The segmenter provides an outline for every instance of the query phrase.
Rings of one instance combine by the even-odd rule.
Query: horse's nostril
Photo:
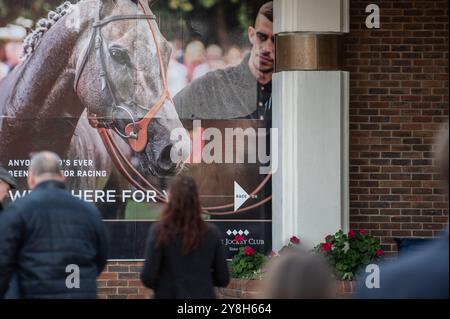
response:
[[[161,152],[157,163],[158,173],[161,175],[174,175],[176,172],[178,165],[178,163],[174,162],[171,157],[171,153],[173,146],[171,143],[170,145],[166,146]]]

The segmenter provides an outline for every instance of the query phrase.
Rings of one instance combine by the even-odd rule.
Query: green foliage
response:
[[[211,8],[216,5],[219,1],[226,1],[224,0],[169,0],[169,7],[174,10],[178,10],[179,9],[187,12],[192,10],[196,7],[200,6],[207,9]],[[227,0],[230,2],[235,4],[238,3],[238,0]]]
[[[200,37],[202,41],[208,44],[215,43],[225,47],[247,44],[246,32],[249,25],[253,25],[256,14],[261,5],[268,0],[161,0],[155,2],[152,6],[153,11],[157,14],[160,20],[160,28],[168,39],[181,37],[187,42]],[[12,22],[19,17],[27,18],[36,21],[41,18],[47,16],[48,12],[61,4],[65,0],[25,0],[27,1],[0,0],[0,27]],[[201,22],[201,32],[197,26]],[[76,3],[80,0],[71,0],[72,3]]]
[[[7,0],[0,0],[0,26],[13,21],[19,17],[23,17],[35,20],[47,15],[48,11],[55,8],[59,5],[65,1],[61,0],[43,0],[21,1],[22,2]],[[73,3],[77,1],[74,0]]]
[[[168,0],[167,5],[168,9],[173,11],[180,10],[185,13],[189,13],[195,10],[197,13],[204,12],[214,16],[216,14],[215,9],[219,4],[226,8],[228,17],[235,17],[240,27],[245,31],[249,25],[253,25],[255,16],[259,8],[266,0]],[[163,7],[164,5],[158,3],[159,7]]]
[[[384,254],[377,239],[367,234],[365,230],[351,231],[347,234],[346,234],[341,230],[334,235],[327,236],[326,241],[316,246],[314,250],[318,253],[324,255],[334,269],[337,277],[341,280],[354,280],[359,270],[380,257]]]
[[[240,247],[238,254],[235,255],[231,262],[232,272],[232,276],[236,278],[247,279],[256,279],[260,278],[261,274],[261,268],[267,260],[266,256],[260,253],[255,251],[251,254],[246,250],[251,247]]]

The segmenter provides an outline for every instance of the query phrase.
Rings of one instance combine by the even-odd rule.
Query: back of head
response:
[[[265,288],[265,297],[271,299],[323,299],[334,298],[335,294],[335,286],[332,277],[332,273],[324,260],[318,256],[307,252],[290,252],[277,258],[271,265]]]
[[[63,181],[64,179],[62,172],[61,160],[58,155],[52,152],[45,151],[34,154],[31,159],[31,163],[29,168],[28,183],[30,188],[33,188],[40,183],[50,180],[54,180]]]
[[[206,51],[207,59],[210,60],[219,60],[223,58],[223,51],[221,47],[217,45],[214,44],[209,46],[208,47]]]
[[[180,175],[174,178],[171,183],[169,190],[169,198],[168,203],[162,213],[157,244],[158,247],[166,245],[173,241],[178,234],[182,234],[183,238],[183,244],[182,246],[183,254],[187,255],[198,246],[206,231],[207,227],[201,216],[202,210],[196,182],[192,177]]]
[[[185,63],[186,65],[197,64],[205,62],[206,58],[206,50],[204,44],[200,41],[196,40],[191,42],[186,47],[184,56],[185,58]]]

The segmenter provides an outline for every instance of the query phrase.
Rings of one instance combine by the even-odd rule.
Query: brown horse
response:
[[[99,177],[70,178],[69,182],[72,189],[103,189],[109,180],[119,180],[108,155],[97,133],[88,123],[85,110],[107,120],[119,132],[125,132],[126,125],[143,118],[164,92],[164,73],[170,57],[170,49],[166,40],[159,31],[157,22],[143,19],[124,19],[105,24],[100,30],[102,37],[101,45],[104,53],[101,58],[88,50],[95,21],[117,16],[134,16],[138,14],[151,13],[149,6],[136,0],[83,0],[74,5],[66,3],[49,13],[48,19],[39,20],[37,29],[24,42],[24,61],[0,83],[0,164],[7,166],[10,159],[28,159],[30,153],[44,149],[54,151],[65,159],[91,159],[94,163],[91,169],[107,171],[107,176]],[[182,161],[175,163],[171,161],[169,149],[187,146],[171,139],[171,131],[183,127],[171,102],[167,98],[148,127],[148,141],[143,152],[133,153],[124,139],[115,136],[117,142],[143,176],[155,184],[162,177],[177,174],[182,168]],[[104,76],[105,70],[111,91],[105,90]],[[113,100],[122,107],[113,110]],[[75,86],[75,77],[79,73],[79,81]],[[20,181],[24,189],[25,178]],[[149,22],[154,31],[149,30]],[[100,62],[104,62],[104,71]]]

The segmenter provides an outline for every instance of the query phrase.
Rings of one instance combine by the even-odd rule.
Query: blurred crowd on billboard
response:
[[[174,39],[170,42],[172,47],[172,57],[167,71],[169,88],[171,95],[174,96],[193,81],[201,77],[209,72],[233,66],[239,65],[244,57],[249,52],[249,48],[241,48],[236,45],[226,48],[224,48],[217,44],[211,44],[207,45],[199,40],[194,40],[187,43],[180,39]],[[18,24],[10,24],[0,27],[0,80],[7,76],[21,61],[22,51],[22,43],[27,33],[27,29],[31,27],[34,22],[22,18],[15,21]]]

